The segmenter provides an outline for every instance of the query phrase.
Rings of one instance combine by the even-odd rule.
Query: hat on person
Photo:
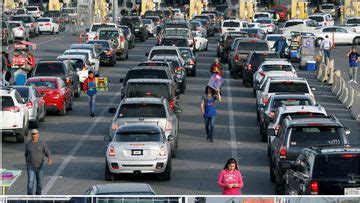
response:
[[[89,69],[88,74],[92,74],[93,72],[94,71],[90,70]]]
[[[31,132],[31,134],[39,134],[39,130],[35,129],[32,129]]]

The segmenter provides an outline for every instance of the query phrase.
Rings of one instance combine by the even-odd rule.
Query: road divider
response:
[[[335,94],[338,100],[339,99],[340,101],[340,96],[343,94],[345,94],[346,87],[346,83],[344,79],[341,77],[339,78],[340,88],[339,86],[339,91],[335,93]]]
[[[332,93],[336,94],[334,93],[338,90],[336,89],[339,88],[339,79],[341,75],[341,72],[338,70],[334,72],[333,77],[333,82],[330,89],[331,89]]]
[[[356,91],[355,91],[353,104],[350,109],[351,110],[351,114],[354,119],[358,121],[360,121],[360,92]]]
[[[348,97],[346,101],[344,103],[346,108],[349,109],[350,109],[351,105],[352,106],[354,102],[355,91],[353,87],[348,87]]]
[[[330,60],[329,63],[328,68],[329,66],[328,72],[329,70],[328,75],[327,85],[328,84],[330,85],[333,84],[334,80],[335,67],[334,66],[334,60]]]

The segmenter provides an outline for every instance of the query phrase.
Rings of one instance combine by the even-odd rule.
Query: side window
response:
[[[279,131],[278,136],[281,138],[279,139],[283,139],[284,135],[285,134],[287,129],[286,126],[286,122],[282,121],[284,122],[282,123],[280,128]]]
[[[17,102],[23,104],[24,102],[20,94],[16,91],[14,95],[15,95],[15,100],[16,98]]]
[[[323,32],[335,32],[336,30],[336,28],[327,28],[323,29]]]
[[[35,89],[33,89],[36,97],[41,97],[40,93]]]
[[[59,80],[60,86],[62,88],[66,86],[65,82],[63,80]]]

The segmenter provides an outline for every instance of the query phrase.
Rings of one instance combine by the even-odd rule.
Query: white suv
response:
[[[24,136],[26,136],[28,132],[29,120],[29,114],[25,103],[18,91],[14,89],[10,88],[2,88],[0,92],[1,104],[2,104],[0,114],[2,136],[3,135],[15,136],[18,143],[24,143]]]
[[[239,31],[243,28],[247,28],[249,27],[247,21],[235,20],[224,20],[222,24],[220,30],[220,35],[222,36],[224,33],[232,31]]]

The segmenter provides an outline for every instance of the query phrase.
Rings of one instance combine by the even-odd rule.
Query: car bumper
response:
[[[46,103],[45,106],[46,110],[49,111],[59,111],[63,110],[64,107],[60,104],[54,103]]]
[[[187,72],[189,72],[196,68],[196,66],[194,65],[188,65],[184,66],[184,67]]]
[[[103,56],[101,57],[100,58],[100,62],[105,63],[109,63],[113,61],[113,56]]]
[[[116,51],[116,55],[119,55],[117,56],[122,55],[125,53],[125,49],[121,48],[122,49],[117,49]]]
[[[16,136],[16,134],[18,134],[22,133],[23,129],[24,128],[7,128],[5,129],[1,129],[2,133],[2,135],[12,136]]]
[[[107,162],[110,172],[113,173],[118,173],[116,174],[123,173],[163,173],[165,170],[167,165],[168,159],[168,157],[165,158],[148,161],[141,160],[131,161],[123,161],[115,159],[109,159],[109,156]],[[118,166],[119,167],[114,167],[114,166]]]
[[[39,26],[39,31],[42,32],[51,32],[52,31],[52,27],[44,26]]]

